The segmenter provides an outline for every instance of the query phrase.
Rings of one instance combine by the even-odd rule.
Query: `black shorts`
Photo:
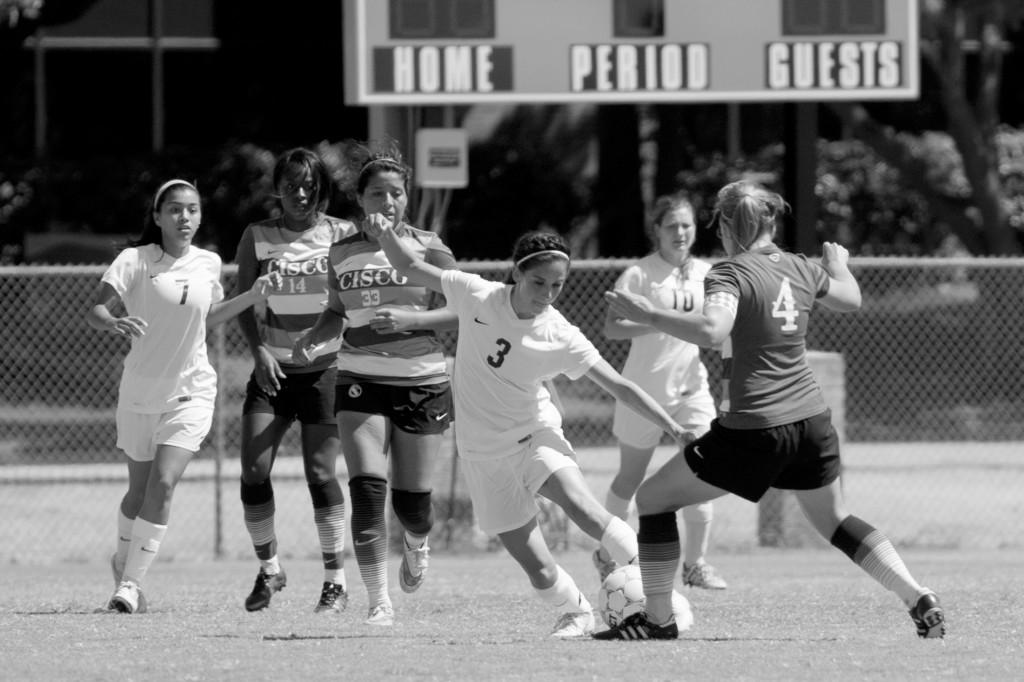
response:
[[[723,427],[716,418],[707,433],[686,446],[684,452],[687,463],[701,480],[756,503],[770,487],[792,490],[812,490],[831,484],[840,474],[840,459],[838,437],[832,425],[830,409],[817,415],[797,422],[764,429],[740,430]]]
[[[267,413],[293,420],[297,419],[301,424],[319,424],[332,425],[336,424],[334,407],[336,368],[330,367],[321,371],[313,372],[287,374],[285,378],[279,379],[280,387],[275,396],[270,396],[260,388],[252,374],[246,386],[246,395],[243,406],[243,415],[255,413]]]
[[[335,393],[335,412],[349,411],[384,415],[397,427],[409,433],[425,435],[443,433],[448,427],[452,418],[452,398],[450,382],[416,386],[400,386],[372,383],[360,383],[338,384]]]

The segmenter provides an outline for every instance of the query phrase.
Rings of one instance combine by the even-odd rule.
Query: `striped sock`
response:
[[[646,602],[645,608],[652,622],[659,624],[666,623],[673,618],[671,597],[681,554],[676,515],[672,511],[663,513],[640,516],[638,536],[639,548],[639,559]]]
[[[326,482],[308,485],[314,508],[314,517],[323,559],[325,581],[345,586],[345,582],[343,566],[345,535],[346,530],[344,497],[339,483],[335,477]]]
[[[843,520],[830,539],[831,544],[840,550],[885,588],[897,594],[908,607],[912,607],[923,590],[911,575],[895,548],[883,533],[857,517],[850,515]]]
[[[257,557],[263,561],[269,560],[276,557],[277,547],[274,518],[276,509],[273,488],[269,478],[260,483],[252,485],[241,482],[240,496],[243,507],[245,524],[251,538]]]
[[[349,481],[350,497],[352,509],[351,523],[354,551],[363,582],[367,590],[370,607],[391,601],[388,594],[387,565],[388,541],[385,513],[387,494],[387,484],[385,480],[366,476],[357,476]]]

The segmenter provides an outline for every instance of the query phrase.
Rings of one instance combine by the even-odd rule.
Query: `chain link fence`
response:
[[[851,509],[884,529],[898,544],[929,547],[1024,547],[1024,534],[1017,521],[1024,505],[1024,352],[1024,259],[899,259],[854,259],[852,266],[865,294],[859,313],[842,315],[821,309],[812,320],[808,344],[844,440],[844,483]],[[126,469],[115,446],[114,410],[126,340],[89,329],[83,318],[104,268],[100,266],[0,267],[0,514],[0,561],[96,560],[113,547],[116,506],[126,486]],[[251,361],[236,324],[231,322],[210,332],[210,356],[219,373],[219,401],[213,431],[177,490],[171,529],[161,555],[182,557],[251,556],[238,496],[240,412]],[[611,430],[612,400],[589,380],[555,382],[564,408],[566,433],[579,450],[581,466],[599,497],[603,496],[619,462]],[[557,307],[592,339],[612,366],[622,367],[628,342],[606,340],[601,333],[605,308],[601,297],[629,261],[578,261]],[[292,429],[282,446],[274,475],[282,555],[317,556],[319,551],[300,459],[297,429]],[[443,448],[434,485],[438,520],[434,543],[454,547],[487,543],[473,534],[468,499],[462,485],[452,442]],[[712,545],[724,551],[756,544],[761,530],[755,505],[729,499],[717,503]],[[468,262],[461,266],[490,278],[504,277],[508,264]],[[716,390],[720,369],[717,352],[702,353]],[[225,266],[225,288],[233,288],[234,267]],[[575,544],[571,530],[565,529],[556,542]],[[339,457],[338,474],[345,481],[344,460]],[[454,334],[445,339],[454,353]]]

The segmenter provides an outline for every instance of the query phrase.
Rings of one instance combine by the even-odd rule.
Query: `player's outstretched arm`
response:
[[[655,309],[652,303],[644,297],[622,290],[614,290],[605,292],[604,297],[609,306],[610,315],[653,328],[702,347],[710,348],[720,345],[728,336],[732,328],[732,316],[713,313],[706,303],[704,312],[683,313],[678,311]]]
[[[256,279],[247,291],[231,298],[214,304],[210,307],[206,320],[206,327],[211,328],[237,316],[240,312],[269,297],[273,292],[282,290],[283,278],[281,274],[276,272],[266,274]]]
[[[690,440],[689,435],[653,398],[632,381],[623,377],[602,358],[585,375],[615,398],[658,426],[676,440],[681,446]]]
[[[823,244],[822,267],[830,274],[829,291],[819,300],[828,308],[841,312],[851,312],[859,309],[862,301],[861,292],[858,283],[848,268],[849,254],[847,248],[835,243],[827,242]]]
[[[391,264],[399,274],[407,278],[412,284],[426,287],[434,291],[442,292],[441,279],[441,269],[422,260],[398,237],[390,220],[379,214],[372,214],[366,217],[365,230],[368,235],[377,239]]]
[[[409,308],[397,306],[382,306],[375,311],[375,316],[370,321],[370,326],[379,333],[399,333],[427,329],[438,331],[454,330],[458,328],[458,316],[454,311],[448,308],[440,308],[428,310],[414,310]]]

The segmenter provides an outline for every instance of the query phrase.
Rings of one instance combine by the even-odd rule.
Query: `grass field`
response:
[[[1017,618],[1024,608],[1023,554],[1019,552],[911,551],[904,555],[915,575],[942,595],[950,627],[945,640],[919,640],[901,604],[835,550],[755,550],[717,555],[714,561],[731,583],[726,592],[687,591],[697,623],[676,642],[553,641],[546,636],[557,614],[534,597],[521,571],[504,552],[435,555],[427,583],[413,596],[392,588],[397,625],[386,630],[363,625],[367,602],[353,560],[347,564],[352,602],[342,615],[312,614],[322,575],[316,562],[295,560],[286,564],[290,584],[264,613],[247,614],[241,606],[254,574],[253,561],[157,561],[146,582],[150,613],[131,616],[92,612],[107,599],[113,586],[106,564],[5,565],[0,573],[0,678],[7,680],[239,680],[362,679],[573,680],[1020,680],[1019,666],[1024,650],[1024,633]],[[574,550],[557,555],[594,601],[598,580],[585,551]],[[391,582],[396,580],[397,562],[391,563]]]

